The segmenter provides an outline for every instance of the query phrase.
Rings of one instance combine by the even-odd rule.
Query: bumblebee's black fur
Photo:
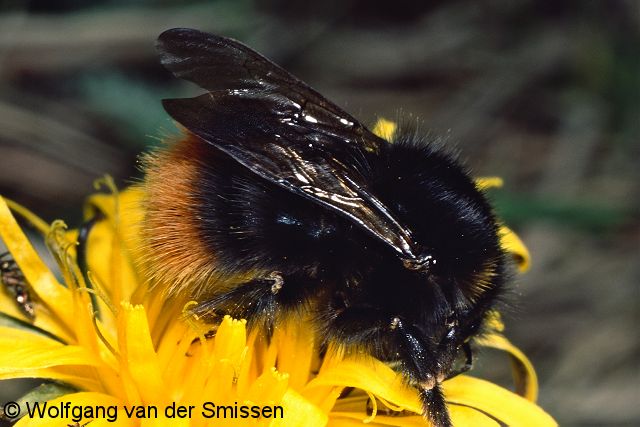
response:
[[[460,163],[440,149],[401,132],[390,144],[375,136],[354,119],[293,76],[238,42],[192,30],[175,29],[164,33],[158,40],[163,62],[176,76],[192,80],[211,92],[198,98],[165,101],[166,110],[201,141],[193,185],[188,197],[194,205],[200,242],[215,256],[215,267],[223,276],[255,271],[265,273],[224,291],[213,286],[200,297],[199,314],[227,314],[249,320],[249,325],[269,328],[283,315],[297,310],[312,314],[313,324],[327,340],[364,350],[389,363],[419,390],[426,416],[439,427],[451,424],[439,383],[454,373],[454,361],[461,355],[470,358],[468,346],[501,293],[505,276],[505,257],[499,243],[498,228],[492,209]]]

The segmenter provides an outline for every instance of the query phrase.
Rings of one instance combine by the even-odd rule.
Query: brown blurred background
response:
[[[379,117],[419,119],[421,130],[448,136],[477,175],[499,175],[505,178],[506,188],[491,193],[501,216],[520,233],[533,255],[533,269],[514,284],[514,307],[508,315],[507,334],[532,358],[541,380],[540,404],[564,426],[640,426],[640,185],[640,2],[635,0],[582,1],[522,0],[389,1],[335,0],[313,3],[273,0],[208,1],[140,0],[62,0],[0,1],[0,191],[51,220],[60,217],[75,226],[79,220],[80,207],[95,178],[110,172],[122,187],[136,175],[136,155],[157,143],[159,136],[175,129],[160,105],[161,98],[194,95],[198,89],[172,78],[158,64],[153,41],[162,30],[173,27],[191,27],[237,38],[280,63],[367,124]],[[500,377],[489,368],[500,355],[485,354],[479,360],[480,369]],[[0,401],[13,391],[2,385]]]

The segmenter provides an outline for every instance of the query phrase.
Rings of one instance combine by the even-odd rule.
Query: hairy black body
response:
[[[189,136],[166,154],[151,159],[147,166],[152,196],[148,200],[148,217],[151,224],[164,222],[169,205],[181,225],[163,230],[162,236],[150,226],[149,240],[160,253],[165,245],[177,257],[188,251],[171,243],[191,235],[200,249],[201,269],[210,269],[205,283],[192,283],[183,276],[176,291],[190,293],[200,302],[195,310],[204,317],[225,314],[247,319],[250,326],[269,329],[284,316],[296,311],[310,312],[313,325],[327,341],[364,350],[387,362],[421,393],[425,416],[439,426],[451,425],[439,383],[456,373],[455,363],[461,356],[468,365],[470,357],[469,342],[477,333],[503,287],[505,265],[493,211],[464,168],[451,156],[429,144],[401,134],[391,144],[375,136],[346,113],[282,69],[237,42],[191,30],[176,29],[162,34],[159,43],[164,65],[178,76],[194,81],[211,92],[197,98],[165,101],[165,109],[189,131]],[[163,161],[184,165],[183,199],[189,203],[156,201],[171,198],[162,182],[182,169],[166,171]],[[159,269],[182,268],[178,261]]]

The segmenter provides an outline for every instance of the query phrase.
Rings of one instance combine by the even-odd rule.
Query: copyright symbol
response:
[[[8,401],[3,407],[3,412],[5,417],[11,419],[17,418],[20,414],[20,405],[17,403],[12,401]]]

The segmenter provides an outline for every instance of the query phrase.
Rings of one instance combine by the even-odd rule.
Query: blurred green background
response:
[[[171,27],[191,27],[239,39],[290,70],[367,124],[381,117],[419,122],[421,131],[447,136],[477,175],[501,175],[506,187],[491,193],[500,214],[519,233],[532,252],[533,268],[513,284],[513,309],[508,314],[507,335],[531,357],[540,377],[540,404],[565,426],[640,426],[640,190],[640,2],[635,0],[582,1],[522,0],[391,1],[335,0],[312,3],[276,0],[191,2],[166,0],[60,0],[6,1],[0,1],[0,193],[19,201],[50,220],[61,217],[73,226],[79,222],[81,205],[95,178],[110,172],[122,187],[140,175],[135,158],[175,129],[160,105],[161,98],[199,94],[198,88],[172,78],[158,63],[153,43],[159,33]],[[478,368],[500,378],[505,372],[490,373],[496,354],[481,355]],[[14,390],[0,390],[0,401]]]

